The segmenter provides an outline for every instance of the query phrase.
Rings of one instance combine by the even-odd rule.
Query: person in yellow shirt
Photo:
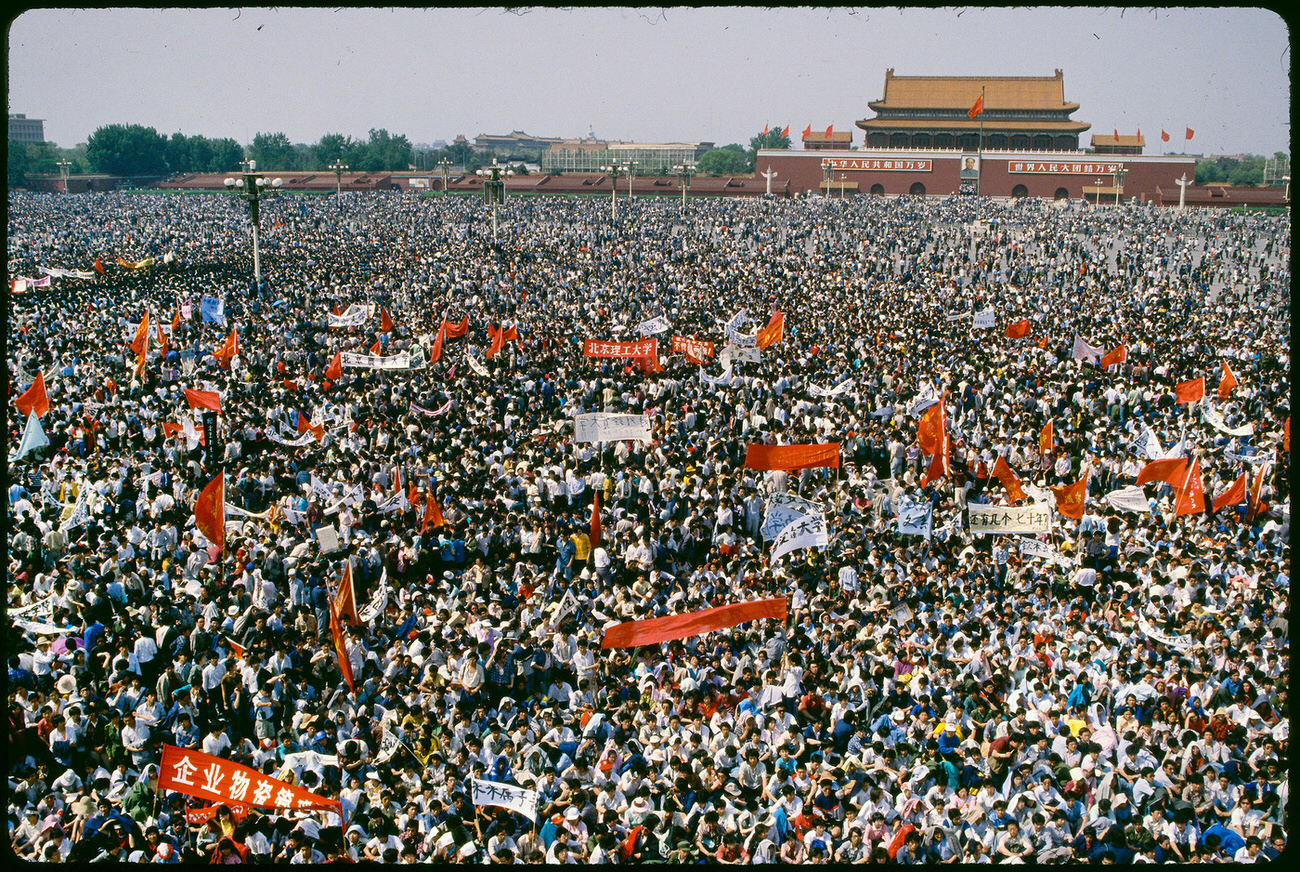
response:
[[[592,549],[589,534],[585,529],[579,527],[577,531],[572,534],[570,538],[574,546],[574,562],[584,564],[588,563]]]

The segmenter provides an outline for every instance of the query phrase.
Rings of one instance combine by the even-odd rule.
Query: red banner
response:
[[[186,809],[185,814],[186,822],[193,825],[202,825],[216,815],[220,805]],[[237,824],[243,821],[247,816],[250,810],[247,806],[241,804],[227,805],[231,813],[232,821]]]
[[[311,793],[297,786],[262,774],[254,769],[234,762],[195,751],[164,744],[159,769],[158,788],[206,799],[217,804],[240,804],[255,808],[292,809],[332,809],[341,811],[341,803]]]
[[[786,619],[787,613],[787,599],[782,597],[716,607],[692,613],[618,624],[607,629],[602,644],[602,649],[634,647],[694,636],[764,618]]]
[[[1204,376],[1196,379],[1178,383],[1174,387],[1177,405],[1198,402],[1204,398]]]
[[[14,400],[15,405],[24,418],[34,413],[38,419],[42,417],[49,411],[48,395],[45,387],[43,374],[38,370],[36,377],[26,391]]]
[[[1171,484],[1184,473],[1187,463],[1186,458],[1180,457],[1153,460],[1145,465],[1136,478],[1136,484],[1140,486],[1150,482],[1161,481]]]
[[[589,357],[612,358],[641,358],[657,356],[657,339],[647,339],[634,342],[621,342],[586,339],[584,343],[584,355]]]
[[[839,443],[784,445],[764,445],[752,443],[747,446],[745,468],[765,470],[800,470],[805,468],[824,467],[840,468]]]
[[[221,412],[221,403],[220,394],[216,392],[197,390],[185,388],[184,393],[187,400],[192,408],[201,408]]]
[[[469,325],[467,313],[459,322],[449,322],[444,319],[444,334],[445,338],[450,339],[458,338],[467,334]]]
[[[675,336],[672,339],[672,351],[686,355],[692,362],[701,363],[704,359],[711,358],[714,354],[714,342],[685,337]]]
[[[768,324],[757,332],[756,339],[756,346],[760,349],[765,349],[771,345],[781,341],[784,335],[783,327],[784,321],[784,313],[777,311],[772,314]]]
[[[1031,326],[1031,320],[1025,319],[1008,325],[1005,332],[1006,338],[1023,338],[1029,334]]]

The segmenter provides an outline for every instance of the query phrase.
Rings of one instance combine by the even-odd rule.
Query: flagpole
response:
[[[977,188],[977,197],[981,196],[982,192],[982,161],[983,127],[984,104],[985,88],[982,84],[981,89],[979,120],[979,138],[977,150],[978,159],[977,164],[976,180]]]

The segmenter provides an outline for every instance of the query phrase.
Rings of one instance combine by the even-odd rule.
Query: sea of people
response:
[[[1290,222],[1288,216],[983,198],[620,199],[520,197],[501,207],[497,232],[477,199],[394,194],[276,195],[262,202],[258,282],[245,203],[223,195],[9,193],[9,276],[77,270],[10,295],[7,338],[9,835],[19,858],[53,862],[855,863],[1256,862],[1280,857],[1288,828]],[[211,802],[158,787],[167,747],[225,758],[339,804],[315,811]],[[789,614],[637,648],[602,647],[608,627],[779,596]],[[1027,501],[1053,504],[1056,488],[1087,479],[1081,518],[1054,512],[1049,535],[971,534],[967,505],[1011,503],[999,460],[1023,483]],[[816,507],[828,540],[773,559],[764,515],[788,493]],[[747,445],[839,443],[839,467],[761,471],[745,467]],[[646,416],[650,439],[578,443],[573,416],[596,412]],[[583,340],[629,341],[653,318],[667,320],[655,361],[585,357]],[[952,458],[938,474],[918,443],[918,397],[945,404]],[[1134,483],[1145,464],[1181,456],[1202,475],[1204,507],[1185,510],[1186,482]],[[224,473],[225,539],[220,547],[196,526],[196,496]],[[37,421],[49,445],[20,453],[28,423],[12,404],[41,375],[50,407]],[[774,311],[785,317],[780,340],[719,362],[726,343],[767,325]],[[412,359],[411,369],[331,368],[345,354]],[[207,432],[184,390],[218,392],[222,411]],[[364,621],[333,619],[346,574]],[[702,363],[672,349],[672,335],[715,343]],[[1111,367],[1078,358],[1076,339],[1126,357]],[[902,503],[929,512],[929,532],[898,528]],[[1174,385],[1203,376],[1205,400],[1180,403]],[[1212,511],[1212,501],[1245,475],[1246,497]],[[488,333],[514,327],[494,355]]]

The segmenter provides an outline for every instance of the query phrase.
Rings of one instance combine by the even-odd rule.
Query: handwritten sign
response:
[[[477,806],[498,806],[520,813],[532,820],[536,821],[539,798],[538,792],[512,785],[478,779],[471,779],[471,791],[472,803]]]
[[[1026,534],[1051,533],[1051,510],[1046,506],[1037,504],[1015,507],[969,503],[967,507],[968,513],[967,523],[969,532],[973,535],[988,534]]]
[[[589,413],[574,416],[575,442],[582,443],[630,440],[648,441],[651,437],[649,420],[645,414]]]

